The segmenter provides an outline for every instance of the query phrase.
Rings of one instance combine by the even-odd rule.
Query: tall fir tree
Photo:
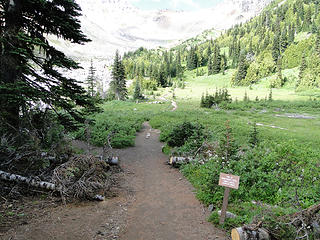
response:
[[[212,63],[213,67],[213,71],[212,69],[213,74],[218,74],[220,72],[221,68],[221,62],[220,47],[216,44],[214,48],[213,59]]]
[[[275,34],[272,46],[272,55],[274,62],[278,62],[277,61],[280,55],[280,38],[279,34],[280,34],[278,30]]]
[[[213,73],[212,57],[211,55],[210,55],[208,59],[208,66],[207,64],[208,71],[208,75],[212,75]]]
[[[306,58],[306,56],[304,52],[301,59],[301,63],[299,71],[299,76],[297,77],[299,77],[298,81],[297,86],[299,86],[303,78],[304,73],[307,67]]]
[[[135,87],[134,94],[133,96],[134,100],[143,99],[143,94],[142,96],[141,89],[140,81],[139,78],[136,82]]]
[[[97,83],[97,80],[95,74],[96,70],[93,65],[93,60],[91,59],[89,70],[89,72],[88,76],[86,80],[87,87],[88,89],[88,94],[92,97],[94,97],[96,95],[96,91],[95,91]]]
[[[35,102],[40,101],[53,108],[63,109],[68,112],[77,120],[83,119],[78,110],[73,107],[76,105],[86,106],[94,110],[94,105],[92,100],[87,94],[84,88],[79,85],[76,80],[65,77],[57,70],[57,67],[67,69],[77,69],[81,67],[78,64],[50,45],[47,39],[47,35],[55,35],[76,44],[84,44],[90,40],[82,33],[80,22],[78,18],[81,14],[81,10],[78,4],[74,1],[66,0],[54,1],[42,0],[44,1],[24,0],[2,0],[0,3],[0,23],[1,27],[0,36],[0,111],[1,121],[10,123],[13,129],[19,129],[21,115]],[[41,50],[41,55],[35,52],[35,48]],[[59,115],[60,120],[64,123],[64,117]]]
[[[110,89],[115,96],[116,100],[123,100],[127,99],[127,92],[126,83],[124,66],[121,58],[118,51],[116,51],[112,70],[111,74],[112,76],[112,80],[110,83]]]

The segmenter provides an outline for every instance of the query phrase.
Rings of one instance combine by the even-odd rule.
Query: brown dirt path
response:
[[[159,142],[159,131],[151,129],[149,125],[145,123],[143,127],[143,131],[139,134],[136,140],[136,147],[131,149],[131,151],[124,151],[120,153],[123,165],[135,173],[128,179],[135,192],[135,201],[129,209],[128,216],[128,225],[126,230],[120,237],[121,240],[196,240],[219,239],[227,239],[225,234],[206,221],[207,215],[206,210],[195,197],[193,192],[193,188],[187,180],[181,176],[181,173],[165,164],[167,158],[161,151],[161,145]],[[151,137],[146,138],[149,132]]]
[[[191,185],[178,171],[165,164],[167,158],[161,151],[162,145],[159,141],[159,131],[152,129],[145,123],[141,132],[137,135],[135,147],[118,150],[123,171],[120,175],[121,182],[113,190],[116,196],[103,202],[92,202],[47,208],[43,209],[39,215],[27,223],[11,230],[5,234],[0,235],[0,239],[9,240],[46,240],[103,240],[119,239],[124,240],[220,240],[228,239],[225,233],[207,222],[208,212],[196,199]]]

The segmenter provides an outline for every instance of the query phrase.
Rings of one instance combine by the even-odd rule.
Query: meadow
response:
[[[91,142],[97,145],[103,145],[109,133],[113,133],[112,143],[114,147],[125,147],[134,145],[135,133],[140,129],[142,122],[149,121],[152,127],[161,130],[160,140],[164,142],[166,155],[176,155],[193,156],[199,145],[197,138],[206,142],[211,152],[209,156],[205,154],[198,154],[193,162],[179,167],[182,172],[195,187],[198,199],[207,205],[214,205],[215,210],[209,220],[216,224],[218,223],[218,214],[223,198],[223,188],[218,186],[218,180],[220,172],[230,173],[240,176],[240,188],[231,192],[230,205],[229,210],[238,216],[234,219],[227,219],[224,228],[229,229],[252,221],[255,216],[263,216],[267,214],[284,215],[312,205],[320,201],[320,147],[320,101],[316,99],[316,91],[307,94],[295,92],[293,84],[289,81],[283,89],[272,89],[272,99],[269,99],[270,90],[267,85],[268,79],[264,79],[250,89],[241,87],[233,88],[227,83],[232,71],[222,75],[195,77],[191,71],[187,73],[186,85],[184,89],[175,88],[173,96],[173,88],[158,89],[158,98],[168,100],[160,104],[154,104],[151,100],[138,103],[131,101],[124,102],[114,101],[103,103],[104,112],[91,117],[93,121],[91,128],[93,137]],[[208,90],[213,92],[218,88],[228,88],[234,101],[230,103],[224,103],[212,108],[200,108],[200,100],[202,93]],[[176,129],[181,128],[185,122],[203,127],[203,136],[191,137],[184,140],[184,145],[177,147],[172,147],[167,144],[175,134]],[[263,209],[264,204],[275,206],[273,213],[265,213]],[[171,101],[173,97],[179,107],[176,111],[172,111]],[[294,69],[286,71],[288,79],[298,71]],[[252,146],[254,124],[256,124],[256,143]],[[242,101],[246,91],[249,96],[250,100]],[[188,133],[192,135],[194,131],[187,128]],[[226,138],[233,139],[227,145]]]

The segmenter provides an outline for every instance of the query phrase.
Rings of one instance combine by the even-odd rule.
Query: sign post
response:
[[[239,176],[229,175],[231,174],[220,173],[219,184],[221,186],[227,187],[225,189],[223,203],[219,224],[221,225],[224,223],[226,216],[227,209],[229,196],[230,191],[231,187],[233,189],[238,189],[239,187],[239,182],[240,178]]]

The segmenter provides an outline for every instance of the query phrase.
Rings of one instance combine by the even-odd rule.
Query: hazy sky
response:
[[[204,8],[210,8],[214,6],[218,3],[222,1],[223,0],[129,0],[133,5],[141,9],[146,10],[164,9],[179,10],[183,10],[187,11],[198,10]]]

